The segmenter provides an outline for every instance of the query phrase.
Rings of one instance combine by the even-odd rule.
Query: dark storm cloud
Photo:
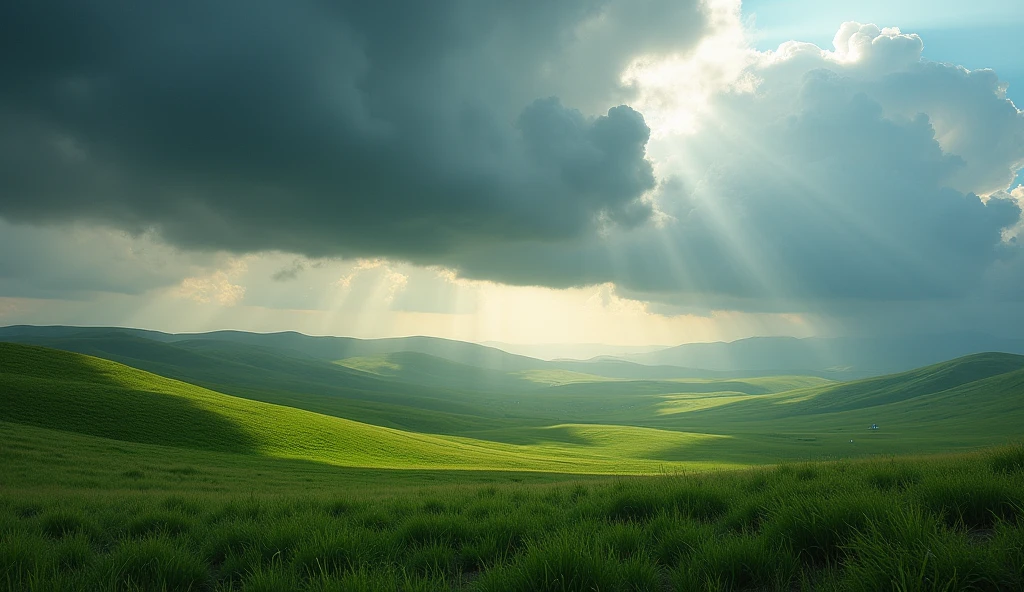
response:
[[[705,19],[695,1],[469,2],[188,1],[128,4],[84,0],[73,2],[13,2],[0,11],[0,67],[5,78],[0,96],[0,176],[3,180],[0,215],[12,221],[41,222],[88,219],[136,230],[155,228],[171,243],[190,248],[253,251],[275,249],[314,256],[384,255],[423,261],[470,249],[482,242],[522,239],[565,240],[610,223],[636,225],[651,216],[651,206],[640,198],[656,183],[644,153],[649,131],[640,113],[615,105],[619,73],[634,55],[689,46],[699,35]],[[578,98],[584,113],[554,97]]]
[[[619,76],[635,55],[686,51],[709,25],[695,2],[606,0],[602,2],[258,2],[188,0],[175,3],[17,2],[0,9],[0,217],[16,222],[39,223],[86,220],[140,232],[151,228],[172,244],[195,251],[275,252],[321,257],[383,257],[454,268],[463,276],[515,284],[564,287],[613,282],[621,294],[656,303],[662,312],[702,312],[717,309],[842,312],[864,303],[1021,297],[1022,248],[1002,237],[1020,218],[1020,206],[1004,189],[1024,161],[1024,116],[1008,100],[996,73],[920,61],[922,39],[869,25],[843,24],[832,52],[797,42],[751,58],[736,87],[710,96],[710,112],[694,134],[660,141],[659,149],[682,167],[654,169],[647,158],[650,132],[642,114],[620,103],[639,90],[620,87]],[[9,276],[30,283],[31,270],[8,255]],[[265,274],[283,282],[301,274],[298,265]]]
[[[81,225],[35,228],[23,225],[13,225],[0,220],[0,297],[52,298],[65,299],[91,299],[102,293],[115,293],[137,295],[179,283],[184,277],[207,273],[207,269],[225,264],[225,256],[195,252],[181,252],[149,236],[130,236],[125,233]]]

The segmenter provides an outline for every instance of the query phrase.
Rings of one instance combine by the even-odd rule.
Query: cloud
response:
[[[1021,244],[1024,233],[1024,215],[1015,226],[1005,229],[1003,233],[1003,241],[1012,244]],[[1004,192],[993,195],[994,198],[1015,201],[1019,207],[1024,211],[1024,185],[1020,185],[1008,192]]]
[[[107,293],[139,295],[179,283],[183,277],[204,273],[209,268],[223,265],[227,259],[223,254],[185,251],[169,246],[151,234],[134,236],[122,231],[82,224],[38,227],[16,225],[0,220],[0,296],[28,298],[51,298],[84,299]]]
[[[454,271],[463,279],[558,288],[595,286],[659,314],[709,314],[720,310],[818,313],[848,318],[885,306],[912,311],[918,302],[987,302],[1020,298],[1024,261],[1019,240],[1022,197],[1008,188],[1024,162],[1024,115],[1009,101],[997,73],[922,60],[925,38],[893,28],[845,22],[829,50],[793,40],[768,53],[749,50],[736,2],[578,1],[514,5],[457,2],[354,5],[313,2],[202,3],[191,0],[153,10],[112,8],[101,2],[75,3],[75,10],[57,10],[54,3],[20,3],[0,25],[0,62],[9,78],[0,91],[0,217],[29,225],[98,224],[165,240],[164,249],[212,259],[201,266],[176,262],[166,272],[74,274],[56,260],[67,241],[33,266],[0,255],[0,291],[38,292],[40,268],[73,285],[133,292],[173,285],[190,298],[224,303],[242,300],[271,308],[316,308],[347,289],[346,307],[384,300],[395,311],[450,312],[457,291],[423,265]],[[239,278],[226,273],[224,253],[276,253]],[[312,273],[319,258],[358,260]],[[54,280],[50,290],[72,289]]]
[[[1020,219],[1020,204],[1004,191],[1024,158],[1024,116],[1007,99],[996,74],[920,60],[921,38],[895,30],[847,22],[836,36],[834,52],[797,42],[783,44],[776,52],[748,52],[745,66],[708,96],[707,113],[695,132],[664,137],[649,147],[662,177],[655,200],[663,218],[639,231],[617,228],[603,236],[558,246],[530,243],[517,248],[479,249],[453,265],[468,276],[509,282],[563,287],[611,282],[627,297],[660,303],[664,312],[706,312],[715,309],[836,312],[856,302],[883,302],[957,298],[984,289],[986,270],[1022,257],[1020,249],[1002,238]],[[662,89],[672,87],[672,79],[661,81]]]
[[[516,240],[567,241],[613,224],[636,225],[653,214],[645,196],[656,184],[644,149],[650,132],[641,114],[618,104],[631,93],[618,76],[634,55],[685,52],[703,33],[707,16],[697,0],[572,0],[557,3],[415,2],[343,3],[309,0],[285,3],[187,0],[160,7],[128,8],[97,2],[36,1],[11,7],[0,24],[0,64],[6,76],[0,94],[0,175],[5,181],[0,216],[22,222],[96,221],[133,231],[153,229],[172,244],[186,248],[243,253],[276,250],[310,256],[385,256],[425,263],[490,242]]]

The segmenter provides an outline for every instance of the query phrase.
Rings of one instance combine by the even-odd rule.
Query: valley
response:
[[[776,589],[811,580],[845,589],[883,567],[864,562],[889,535],[871,529],[909,527],[953,556],[968,552],[958,576],[998,577],[994,590],[1022,576],[1012,570],[1024,502],[1020,425],[1024,425],[1024,356],[985,352],[891,375],[846,381],[811,375],[723,376],[628,362],[542,361],[470,344],[432,346],[398,340],[342,351],[311,338],[231,334],[169,339],[114,329],[43,330],[0,341],[0,568],[9,589],[93,589],[101,579],[117,590],[328,590],[530,590],[558,580],[555,589]],[[933,582],[911,546],[902,557]],[[206,544],[231,532],[238,542],[214,549]],[[968,544],[976,529],[992,534],[981,547]],[[845,567],[830,571],[815,563],[820,555]],[[814,512],[820,524],[792,513]]]

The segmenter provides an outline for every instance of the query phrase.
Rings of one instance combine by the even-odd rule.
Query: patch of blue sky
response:
[[[1024,25],[1024,3],[1020,0],[973,0],[969,2],[946,0],[868,0],[825,2],[814,0],[746,0],[743,4],[744,16],[752,21],[755,31],[755,45],[759,50],[773,49],[786,40],[806,41],[831,49],[833,36],[841,23],[847,21],[873,23],[881,27],[899,27],[903,32],[916,33],[922,37],[924,44],[923,57],[930,60],[958,64],[970,69],[992,68],[1007,85],[1007,96],[1020,108],[1024,108],[1024,34],[1020,33]],[[1024,169],[1013,184],[1024,184]]]

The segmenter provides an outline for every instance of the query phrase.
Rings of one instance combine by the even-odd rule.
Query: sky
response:
[[[538,344],[666,345],[767,335],[876,335],[976,331],[1006,336],[1024,334],[1024,222],[1024,113],[1024,7],[1012,0],[859,2],[695,0],[568,0],[560,3],[248,1],[183,1],[162,6],[60,1],[13,3],[0,11],[0,324],[119,325],[178,332],[229,329],[370,337],[429,335],[473,341]]]

